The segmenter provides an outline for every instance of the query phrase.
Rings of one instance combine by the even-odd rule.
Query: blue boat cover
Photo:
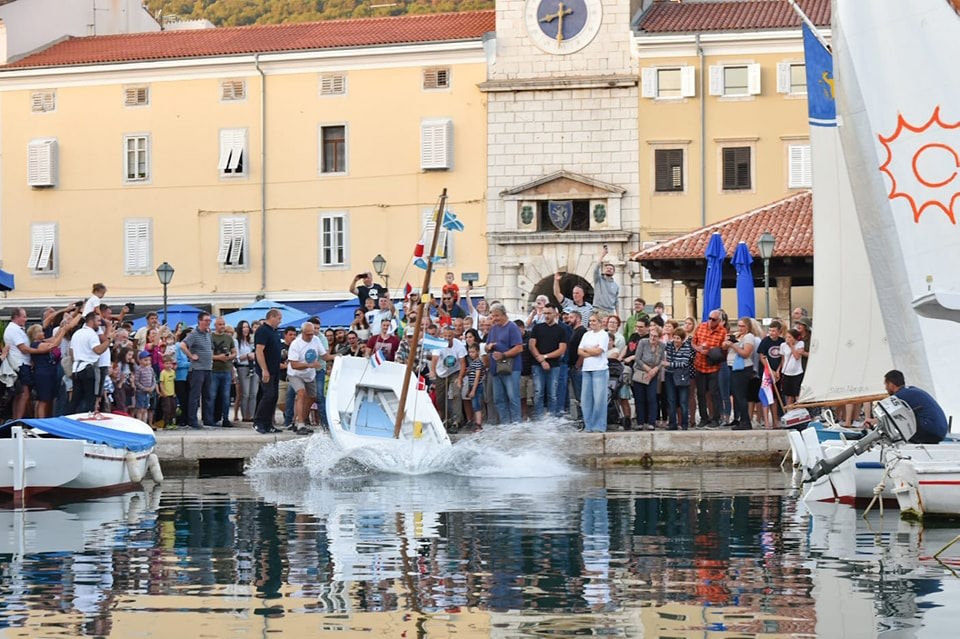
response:
[[[0,436],[4,435],[12,426],[21,424],[40,429],[52,435],[66,439],[84,440],[93,443],[106,445],[135,452],[148,450],[155,445],[155,436],[151,433],[130,433],[109,428],[99,425],[94,422],[87,422],[61,417],[39,419],[23,419],[10,421],[0,426]]]

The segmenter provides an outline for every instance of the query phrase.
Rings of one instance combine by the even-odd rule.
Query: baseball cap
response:
[[[144,350],[139,353],[139,359],[143,359],[147,358],[147,359],[151,358],[151,353],[148,351]]]

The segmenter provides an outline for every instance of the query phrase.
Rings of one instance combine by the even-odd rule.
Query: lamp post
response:
[[[772,233],[766,231],[758,238],[757,243],[760,254],[763,260],[765,293],[766,297],[766,317],[770,317],[770,298],[769,275],[769,264],[774,251],[776,240]]]
[[[167,287],[172,280],[175,270],[170,264],[165,261],[157,267],[156,272],[159,280],[163,287],[163,323],[167,325]]]
[[[389,275],[384,273],[386,268],[387,261],[379,252],[372,261],[373,266],[377,275],[383,279],[385,286],[389,292]]]

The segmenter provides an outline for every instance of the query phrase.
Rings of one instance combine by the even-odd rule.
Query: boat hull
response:
[[[451,443],[442,422],[428,394],[417,388],[417,379],[412,377],[408,391],[407,408],[399,436],[394,437],[393,425],[402,389],[405,366],[387,361],[374,368],[367,358],[336,357],[330,372],[326,401],[326,407],[331,436],[343,451],[350,451],[361,448],[373,448],[392,453],[414,465],[423,463],[450,447]]]
[[[925,461],[901,457],[892,459],[886,464],[893,484],[893,492],[896,496],[902,517],[909,519],[942,518],[960,518],[960,459],[952,462],[936,461]]]

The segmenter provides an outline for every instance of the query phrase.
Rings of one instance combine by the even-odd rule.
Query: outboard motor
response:
[[[847,448],[834,457],[820,460],[810,471],[808,481],[812,482],[830,473],[838,466],[853,456],[862,454],[880,442],[888,443],[907,442],[916,433],[916,421],[912,410],[909,405],[895,396],[889,396],[876,404],[873,411],[873,415],[878,421],[875,429],[861,439],[855,441]]]

